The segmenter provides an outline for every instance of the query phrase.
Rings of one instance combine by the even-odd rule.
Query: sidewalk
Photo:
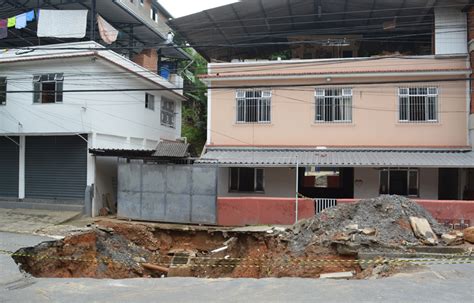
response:
[[[6,232],[21,233],[33,234],[43,229],[60,224],[81,216],[81,212],[61,211],[40,210],[22,209],[0,209],[0,231]]]

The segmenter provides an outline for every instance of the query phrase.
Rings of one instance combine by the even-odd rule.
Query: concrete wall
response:
[[[142,149],[154,148],[161,139],[174,140],[181,136],[181,102],[174,93],[157,91],[147,91],[155,97],[155,111],[145,109],[145,91],[140,92],[74,93],[64,93],[64,102],[55,104],[33,104],[33,93],[28,92],[7,94],[7,106],[0,106],[0,134],[42,135],[49,134],[71,134],[84,133],[91,134],[92,148],[119,148]],[[33,87],[32,79],[34,74],[51,73],[64,73],[64,90],[111,89],[135,88],[140,87],[153,89],[157,86],[104,60],[85,57],[54,60],[45,60],[17,63],[2,64],[2,75],[8,78],[8,90],[17,91],[31,91]],[[160,118],[161,99],[162,95],[176,102],[176,127],[172,128],[161,125]]]
[[[220,168],[218,176],[218,197],[253,197],[257,196],[266,197],[295,197],[296,178],[295,169],[287,168],[264,168],[264,186],[265,192],[260,194],[258,193],[249,193],[229,192],[229,176],[230,178],[229,168]]]
[[[213,90],[209,92],[210,116],[210,128],[214,131],[209,134],[208,144],[216,146],[325,146],[346,147],[350,146],[393,147],[466,147],[468,143],[467,99],[469,82],[465,81],[445,82],[435,81],[444,78],[464,78],[466,75],[443,75],[442,70],[458,70],[458,73],[466,73],[469,66],[468,57],[444,59],[434,59],[432,56],[402,59],[356,60],[352,59],[339,62],[320,60],[302,60],[287,62],[240,63],[212,64],[210,70],[212,74],[219,73],[219,80],[210,80],[212,87],[235,85],[265,87],[271,85],[287,85],[292,88],[272,88],[271,123],[265,124],[250,123],[246,124],[236,124],[236,90]],[[433,86],[438,87],[439,122],[434,123],[400,123],[398,117],[398,87]],[[353,118],[351,123],[315,123],[315,114],[314,97],[316,85],[335,86],[339,83],[350,83],[353,91]],[[357,82],[392,81],[419,81],[420,79],[433,80],[429,83],[383,84],[375,86],[357,85]],[[420,72],[432,70],[439,71],[434,74],[411,76],[407,70]],[[345,76],[345,72],[354,72],[353,76]],[[376,71],[385,72],[378,77]],[[225,78],[227,73],[235,78]],[[294,88],[292,85],[308,85]],[[358,76],[366,72],[369,76]],[[242,77],[234,77],[242,72]],[[314,76],[309,73],[319,73]],[[300,74],[303,78],[296,78]]]
[[[355,168],[354,173],[354,179],[355,183],[354,190],[354,198],[361,199],[373,198],[379,196],[380,172],[378,169],[370,168]],[[438,199],[438,169],[433,168],[424,168],[419,170],[419,194],[421,199]],[[357,181],[363,181],[361,182],[355,182]]]

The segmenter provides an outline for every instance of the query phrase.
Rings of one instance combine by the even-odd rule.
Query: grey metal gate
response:
[[[217,166],[182,165],[145,163],[141,161],[132,161],[130,164],[121,159],[118,166],[118,217],[140,220],[181,223],[210,224],[217,224],[217,212],[216,208],[217,198]]]
[[[87,180],[87,142],[78,136],[58,136],[36,137],[26,137],[25,166],[25,198],[55,199],[71,199],[83,201]]]
[[[0,137],[0,197],[14,198],[18,198],[19,170],[19,146],[18,148],[19,138],[17,137]]]

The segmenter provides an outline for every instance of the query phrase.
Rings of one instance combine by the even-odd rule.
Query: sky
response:
[[[225,5],[230,3],[239,2],[236,0],[158,0],[158,2],[176,18],[195,13],[211,8]]]

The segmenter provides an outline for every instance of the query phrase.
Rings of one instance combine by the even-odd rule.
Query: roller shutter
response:
[[[72,199],[83,200],[87,181],[87,142],[78,136],[50,136],[46,137],[26,137],[25,172],[25,192],[26,198],[59,199]]]
[[[19,170],[19,146],[14,142],[19,142],[19,137],[5,137],[1,136],[0,139],[0,197],[17,198],[18,196]]]

